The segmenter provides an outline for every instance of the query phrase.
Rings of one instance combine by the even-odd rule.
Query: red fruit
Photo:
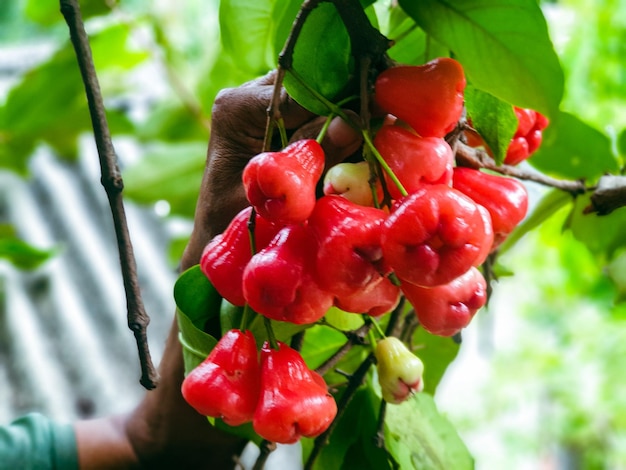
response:
[[[531,109],[527,109],[516,107],[514,107],[514,111],[516,116],[518,120],[518,126],[516,131],[513,137],[524,137],[532,130],[535,125],[536,119],[536,112]]]
[[[399,126],[384,126],[378,132],[374,140],[374,145],[409,194],[420,188],[422,184],[450,184],[451,180],[454,158],[452,150],[445,140],[435,137],[421,137]],[[386,185],[393,199],[398,199],[403,196],[392,180],[385,173]]]
[[[373,283],[351,295],[339,296],[335,298],[335,306],[347,312],[356,313],[365,313],[374,316],[378,316],[391,311],[397,306],[400,300],[400,291],[399,287],[390,282],[388,278],[381,278],[379,282]]]
[[[528,209],[528,194],[524,185],[516,179],[490,174],[470,168],[456,167],[454,170],[453,187],[468,196],[478,204],[486,208],[490,215],[494,234],[494,241],[493,248],[497,247],[525,217]]]
[[[201,269],[223,298],[235,305],[240,306],[246,305],[242,287],[242,278],[244,269],[252,256],[249,230],[247,225],[252,212],[252,207],[247,207],[238,213],[223,233],[215,237],[206,246],[201,257],[200,264]],[[254,239],[257,251],[264,248],[278,232],[279,228],[257,215],[255,219]]]
[[[471,268],[466,273],[446,284],[428,288],[413,285],[409,283],[403,283],[401,287],[407,299],[414,307],[420,323],[426,330],[433,334],[443,336],[452,336],[468,325],[475,314],[486,302],[487,297],[486,290],[486,281],[480,272],[475,268]]]
[[[260,390],[260,373],[255,340],[250,331],[242,332],[238,330],[230,330],[222,337],[206,359],[186,376],[183,382],[181,390],[184,399],[199,413],[203,415],[223,419],[225,423],[235,426],[251,421],[256,409]]]
[[[516,137],[511,140],[503,163],[509,165],[516,165],[527,159],[529,156],[528,142],[527,142],[525,137]]]
[[[321,376],[307,367],[300,354],[285,344],[278,341],[279,350],[272,349],[266,342],[261,351],[261,391],[253,420],[253,428],[260,436],[269,441],[286,444],[297,442],[302,437],[315,437],[327,429],[337,413],[337,406],[332,396],[328,393],[326,384]]]
[[[419,134],[424,137],[442,137],[453,130],[462,115],[466,82],[463,69],[459,62],[450,58],[439,58],[420,66],[401,66],[389,68],[378,75],[375,85],[375,100],[380,107],[407,123]]]
[[[325,156],[322,147],[314,140],[308,139],[295,142],[279,152],[267,152],[259,154],[249,161],[244,170],[242,177],[244,188],[249,201],[261,216],[272,222],[284,225],[302,222],[308,218],[315,204],[315,188],[324,168],[325,162]]]
[[[313,277],[316,250],[316,240],[306,225],[291,225],[282,228],[269,245],[252,257],[243,273],[243,291],[245,299],[253,310],[271,319],[299,324],[312,323],[320,319],[333,304],[333,296],[319,287]]]
[[[349,296],[383,280],[381,273],[387,270],[382,260],[381,237],[382,223],[388,216],[383,210],[355,204],[340,196],[324,196],[318,200],[315,208],[309,220],[309,225],[317,240],[316,267],[316,278],[320,286],[337,297]]]
[[[399,201],[383,225],[382,244],[384,258],[401,280],[418,285],[431,287],[449,282],[483,261],[486,243],[491,244],[492,240],[485,236],[485,222],[477,204],[458,190],[442,185],[429,185]]]

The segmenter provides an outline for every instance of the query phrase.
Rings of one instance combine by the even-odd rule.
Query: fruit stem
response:
[[[370,135],[368,131],[362,129],[361,133],[365,142],[368,146],[374,156],[385,172],[397,187],[402,196],[407,196],[408,193],[402,184],[384,159],[375,147],[371,139]]]
[[[378,322],[375,318],[369,316],[368,321],[372,323],[377,332],[380,336],[381,338],[385,338],[387,336],[386,335],[380,326]],[[369,331],[372,332],[372,330]]]
[[[253,315],[253,311],[247,303],[244,305],[242,317],[240,323],[240,329],[243,333],[247,330],[250,323]]]
[[[329,128],[331,122],[335,116],[335,115],[336,114],[332,113],[328,115],[328,116],[324,123],[324,124],[318,135],[316,139],[317,142],[321,145],[324,138]]]
[[[272,349],[278,350],[279,348],[271,322],[270,318],[264,317],[264,325],[268,336],[268,340]]]

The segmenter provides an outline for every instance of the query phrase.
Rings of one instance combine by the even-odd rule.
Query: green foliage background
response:
[[[623,303],[626,286],[626,214],[624,208],[604,217],[581,215],[588,201],[541,191],[542,200],[508,245],[498,271],[515,273],[494,288],[514,297],[523,329],[514,342],[495,350],[492,369],[482,383],[485,398],[476,409],[449,409],[450,418],[468,441],[476,462],[493,457],[472,439],[486,428],[495,429],[511,464],[547,454],[555,447],[563,449],[585,468],[626,468],[626,396],[621,372],[626,366]],[[481,111],[489,103],[511,103],[540,110],[552,119],[541,149],[529,164],[552,176],[593,182],[605,172],[622,173],[626,143],[626,2],[618,0],[563,0],[538,4],[532,0],[400,1],[403,11],[381,0],[367,6],[367,13],[384,34],[397,40],[389,55],[401,62],[422,63],[436,56],[454,54],[465,66],[472,93],[467,106],[471,116],[493,131],[492,140],[501,153],[513,130],[503,112],[488,116]],[[112,10],[104,0],[82,1],[114,138],[131,138],[142,150],[142,159],[123,169],[127,196],[141,204],[169,203],[170,217],[191,218],[203,168],[213,100],[220,89],[241,84],[273,68],[300,2],[273,0],[214,0],[181,4],[143,0],[118,1]],[[0,105],[0,167],[27,177],[29,158],[39,145],[49,146],[60,159],[76,159],[78,137],[90,129],[81,82],[57,3],[23,0],[3,3],[0,9],[0,46],[41,40],[53,45],[56,53],[21,76]],[[320,37],[311,32],[296,49],[296,68],[314,80],[318,91],[332,99],[349,88],[354,67],[349,58],[349,43],[340,26],[332,25]],[[0,256],[32,269],[52,253],[24,245],[8,226],[0,232]],[[156,67],[165,78],[146,113],[137,117],[121,105],[141,93],[146,67]],[[447,343],[431,345],[432,392],[457,351]],[[512,425],[520,399],[542,408],[538,430]],[[355,443],[364,437],[360,435],[333,448],[356,462]],[[286,84],[295,96],[314,107],[309,97],[288,76]],[[376,404],[377,396],[362,393],[357,402],[366,409]],[[396,458],[408,460],[400,436],[394,441]],[[171,258],[177,261],[183,241],[173,240]],[[477,322],[477,334],[486,344],[494,340]],[[499,311],[492,307],[481,315],[497,322]],[[320,22],[334,12],[319,10]],[[314,349],[308,351],[312,359],[325,353]],[[329,48],[317,48],[319,41],[328,41]],[[424,404],[421,413],[431,413],[430,405]]]

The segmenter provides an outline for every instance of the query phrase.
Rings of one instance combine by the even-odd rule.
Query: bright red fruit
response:
[[[255,412],[259,396],[261,378],[255,340],[250,331],[230,330],[222,337],[206,359],[186,376],[183,382],[181,391],[184,398],[196,411],[203,415],[223,419],[225,423],[235,426],[251,421]]]
[[[337,297],[335,299],[335,306],[347,312],[358,313],[365,313],[374,316],[378,316],[391,311],[397,306],[400,300],[400,289],[387,278],[381,278],[379,282],[371,284],[353,294]]]
[[[265,152],[258,155],[249,161],[244,170],[242,179],[247,198],[261,216],[272,222],[282,224],[297,223],[302,222],[308,218],[315,204],[316,197],[315,192],[316,184],[322,174],[325,163],[325,156],[322,148],[316,140],[306,139],[295,142],[279,152]]]
[[[245,299],[253,310],[271,319],[299,324],[312,323],[320,319],[332,305],[334,296],[319,287],[313,277],[313,273],[317,246],[314,236],[306,225],[290,225],[281,229],[269,245],[254,255],[246,266],[243,275],[243,290]]]
[[[450,58],[439,58],[420,66],[400,66],[389,68],[378,75],[375,85],[375,100],[381,108],[409,124],[417,133],[424,137],[442,137],[452,130],[462,115],[466,82],[464,72],[460,63]]]
[[[514,107],[514,111],[518,120],[518,126],[507,151],[507,155],[505,156],[504,163],[510,165],[516,165],[529,158],[539,147],[542,141],[542,131],[548,126],[549,122],[547,118],[540,113],[531,109]]]
[[[253,420],[253,428],[260,436],[269,441],[286,444],[296,442],[302,437],[314,437],[325,431],[331,423],[337,412],[337,406],[332,396],[328,393],[326,384],[321,376],[307,367],[300,354],[285,344],[278,341],[279,349],[272,349],[266,342],[261,351],[261,392]]]
[[[235,305],[240,306],[246,305],[242,287],[242,280],[243,272],[252,255],[249,230],[247,225],[252,212],[252,207],[247,207],[238,213],[223,233],[216,236],[206,246],[201,257],[200,264],[201,269],[223,298]],[[257,251],[264,248],[278,232],[279,228],[256,214],[255,221],[254,239]]]
[[[443,185],[427,185],[418,191],[398,201],[384,224],[382,236],[382,245],[384,258],[402,281],[418,285],[431,287],[449,282],[465,272],[471,267],[483,263],[486,251],[485,244],[491,244],[493,240],[486,236],[484,219],[478,206],[469,198],[457,190]]]
[[[387,271],[382,258],[381,237],[382,223],[388,216],[383,210],[355,204],[342,197],[330,195],[319,199],[309,220],[309,226],[317,238],[316,269],[316,278],[320,286],[337,297],[349,296],[369,286],[382,281],[381,272]]]
[[[452,150],[446,141],[437,137],[421,137],[399,126],[384,126],[377,132],[374,142],[376,148],[409,194],[416,191],[423,184],[450,184],[454,161],[454,156]],[[387,187],[393,199],[398,199],[403,196],[392,180],[385,174]]]
[[[490,174],[470,168],[455,167],[453,178],[453,187],[468,196],[478,204],[486,208],[490,215],[494,234],[494,248],[498,246],[526,216],[528,205],[528,194],[524,185],[516,179]]]
[[[403,283],[401,288],[407,299],[414,307],[420,323],[426,330],[433,334],[443,336],[452,336],[468,325],[475,314],[486,302],[487,297],[486,290],[486,281],[478,269],[472,267],[466,273],[446,284],[429,288],[417,286],[407,283]]]

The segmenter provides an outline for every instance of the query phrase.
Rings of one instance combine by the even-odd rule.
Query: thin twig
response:
[[[337,405],[337,415],[331,424],[324,433],[320,434],[315,440],[314,446],[304,468],[306,470],[312,469],[323,448],[328,444],[331,435],[340,420],[343,413],[347,408],[351,400],[363,382],[368,371],[371,366],[375,361],[374,353],[370,353],[351,376],[347,386]]]
[[[515,166],[505,165],[496,165],[492,158],[484,150],[471,147],[459,140],[456,144],[456,158],[460,165],[476,168],[483,168],[494,171],[507,176],[512,176],[523,180],[532,181],[568,192],[574,195],[582,194],[588,189],[582,181],[563,180],[552,178],[542,173],[527,171]]]
[[[116,155],[112,142],[90,47],[77,0],[60,0],[60,9],[69,28],[71,40],[75,50],[85,89],[101,168],[101,182],[106,192],[111,210],[114,224],[127,303],[127,320],[129,328],[133,331],[137,344],[142,373],[140,383],[147,389],[154,389],[159,378],[152,362],[147,341],[146,329],[150,320],[144,308],[137,278],[136,265],[122,198],[123,181],[118,168]]]
[[[355,345],[363,344],[365,336],[372,326],[372,323],[366,323],[359,328],[347,334],[348,340],[328,359],[316,369],[316,372],[323,375],[334,367]]]
[[[253,470],[263,470],[266,463],[270,455],[276,448],[276,444],[267,440],[263,440],[260,445],[260,453],[253,467]]]

